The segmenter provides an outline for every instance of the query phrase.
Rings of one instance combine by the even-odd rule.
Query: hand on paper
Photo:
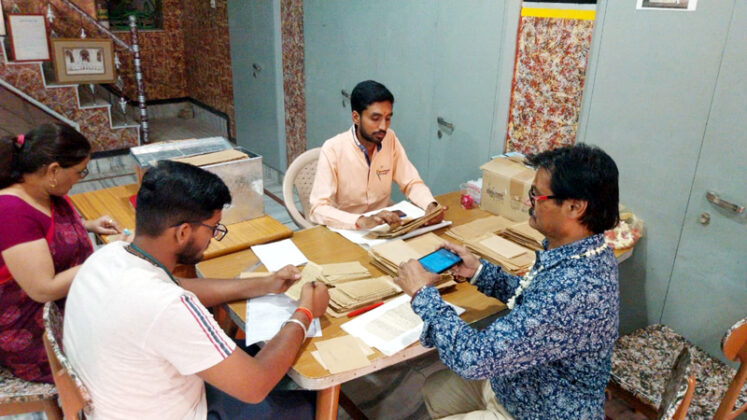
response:
[[[427,221],[424,225],[425,226],[441,223],[443,220],[445,212],[449,207],[443,206],[443,211],[431,219]],[[438,203],[434,201],[434,202],[430,203],[425,210],[426,215],[427,214],[434,210],[438,205]]]
[[[107,215],[105,215],[93,220],[85,222],[85,228],[90,232],[95,233],[101,235],[114,235],[122,232],[117,222]]]
[[[413,296],[418,290],[424,286],[435,284],[440,278],[438,274],[427,272],[417,260],[411,259],[408,261],[400,265],[397,277],[394,278],[395,283],[409,296]]]
[[[327,287],[322,282],[311,282],[304,285],[301,291],[301,296],[299,300],[299,305],[310,310],[315,318],[322,316],[325,312],[329,303],[329,296]]]
[[[293,284],[301,278],[301,274],[297,267],[291,265],[287,265],[265,278],[266,286],[266,293],[276,293],[274,294],[284,293]]]
[[[396,226],[401,224],[401,218],[395,213],[387,210],[383,210],[371,216],[362,216],[358,219],[356,223],[359,228],[364,229],[369,229],[379,225],[385,223],[391,226]]]
[[[472,277],[480,265],[479,259],[472,254],[465,246],[447,242],[441,245],[442,247],[456,253],[462,260],[462,262],[453,267],[450,271],[453,275],[468,278]]]

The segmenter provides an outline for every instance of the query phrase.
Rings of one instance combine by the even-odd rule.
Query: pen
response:
[[[335,285],[326,283],[322,283],[328,288],[326,289],[331,289],[336,287]],[[312,287],[315,288],[316,286],[316,281],[312,281]]]
[[[382,302],[378,302],[350,312],[347,315],[347,317],[351,318],[369,311],[374,309],[384,304],[383,300]]]

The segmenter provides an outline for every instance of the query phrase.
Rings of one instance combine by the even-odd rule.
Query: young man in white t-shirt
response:
[[[92,395],[95,419],[206,419],[210,401],[206,401],[205,381],[224,393],[219,404],[232,405],[227,409],[215,408],[233,418],[248,418],[268,410],[260,404],[288,370],[305,338],[305,332],[312,318],[323,314],[330,299],[325,286],[309,284],[303,288],[299,308],[273,339],[253,358],[241,350],[218,326],[206,307],[229,301],[284,291],[301,276],[292,265],[262,279],[177,279],[171,273],[177,264],[193,264],[199,262],[212,237],[221,240],[227,230],[220,222],[222,208],[232,200],[226,186],[217,176],[194,166],[175,162],[163,161],[145,174],[137,198],[136,235],[132,244],[121,242],[111,243],[92,255],[77,274],[67,298],[64,326],[64,351]]]

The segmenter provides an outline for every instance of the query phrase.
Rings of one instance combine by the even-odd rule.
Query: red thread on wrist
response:
[[[312,312],[308,309],[304,307],[299,306],[295,311],[296,312],[300,312],[304,314],[308,319],[308,320],[310,324],[313,320],[313,316]]]

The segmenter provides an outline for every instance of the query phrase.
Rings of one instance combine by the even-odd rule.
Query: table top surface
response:
[[[404,350],[388,357],[374,349],[375,355],[370,357],[371,365],[364,368],[332,375],[317,362],[309,352],[316,349],[315,342],[329,339],[347,334],[339,327],[350,319],[346,317],[336,318],[325,315],[321,320],[323,331],[323,337],[313,338],[305,342],[289,374],[299,385],[307,389],[321,389],[330,387],[414,357],[429,351],[418,343],[414,343]],[[320,226],[296,232],[291,239],[309,260],[321,264],[349,261],[357,261],[364,265],[374,276],[382,275],[381,271],[372,265],[366,250],[324,227]],[[459,283],[456,287],[442,292],[444,299],[467,310],[460,318],[469,323],[477,321],[502,311],[506,308],[502,302],[479,293],[475,287],[465,283]],[[245,250],[202,262],[197,265],[198,272],[204,277],[233,277],[258,261],[252,250]],[[462,224],[491,214],[480,209],[464,210],[459,206],[459,192],[439,196],[437,201],[449,207],[444,219],[452,221],[454,225]],[[246,301],[240,301],[229,304],[229,312],[234,318],[238,317],[242,328],[245,321]],[[447,228],[441,228],[436,234],[443,234]],[[257,271],[265,271],[261,265]]]
[[[70,199],[83,218],[87,220],[93,220],[104,215],[108,215],[116,221],[120,227],[135,230],[135,210],[130,203],[129,199],[132,195],[137,194],[138,188],[137,183],[128,185],[112,187],[89,192],[71,195]],[[241,250],[257,244],[269,242],[290,237],[293,231],[270,216],[266,215],[257,218],[227,225],[228,234],[220,241],[213,239],[205,253],[204,259],[209,259]],[[102,240],[107,243],[109,238],[104,236]]]

